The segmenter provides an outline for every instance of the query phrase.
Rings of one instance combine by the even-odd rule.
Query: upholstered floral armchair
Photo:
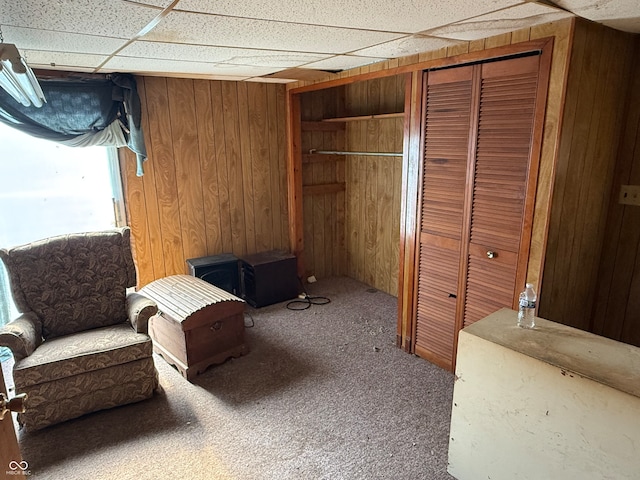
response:
[[[158,386],[158,378],[152,355],[152,344],[147,332],[147,320],[158,311],[156,303],[131,290],[136,284],[136,271],[130,248],[130,230],[126,227],[109,231],[59,236],[0,251],[0,256],[8,271],[13,299],[22,315],[0,329],[0,345],[11,349],[15,360],[13,375],[16,393],[27,393],[26,412],[18,415],[18,422],[29,430],[35,430],[92,412],[138,401],[151,397]]]

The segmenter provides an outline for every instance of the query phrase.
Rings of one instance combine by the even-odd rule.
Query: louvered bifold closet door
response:
[[[456,313],[465,199],[465,188],[469,146],[473,66],[430,72],[426,78],[424,109],[424,143],[420,215],[420,245],[418,273],[418,288],[415,338],[415,353],[445,368],[452,369]]]
[[[519,252],[521,253],[521,237],[525,227],[525,205],[538,83],[539,55],[482,64],[479,115],[474,170],[474,179],[470,229],[468,262],[466,268],[466,289],[464,301],[464,315],[462,328],[503,307],[513,308],[521,285],[516,285]]]

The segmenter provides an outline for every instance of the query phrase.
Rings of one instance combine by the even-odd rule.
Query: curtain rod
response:
[[[403,154],[402,152],[398,153],[392,152],[372,152],[342,151],[322,150],[310,149],[308,154],[323,154],[346,155],[373,156],[401,157]]]

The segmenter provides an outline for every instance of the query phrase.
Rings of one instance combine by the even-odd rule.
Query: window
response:
[[[0,247],[5,248],[60,234],[106,229],[121,225],[125,217],[121,210],[123,203],[116,147],[99,147],[75,148],[63,146],[50,141],[35,138],[0,123],[0,142],[3,152],[0,161]],[[17,312],[10,297],[4,266],[0,263],[0,326],[16,316]]]

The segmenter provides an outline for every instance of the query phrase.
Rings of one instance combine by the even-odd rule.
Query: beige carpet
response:
[[[256,323],[246,334],[251,353],[209,369],[190,384],[160,358],[156,357],[162,391],[150,400],[87,416],[37,432],[21,432],[19,436],[24,459],[28,461],[33,478],[42,479],[301,479],[452,479],[446,472],[449,423],[454,375],[395,347],[397,299],[348,278],[333,278],[309,286],[309,294],[329,296],[332,303],[302,311],[288,311],[283,303],[256,310],[248,309]]]

